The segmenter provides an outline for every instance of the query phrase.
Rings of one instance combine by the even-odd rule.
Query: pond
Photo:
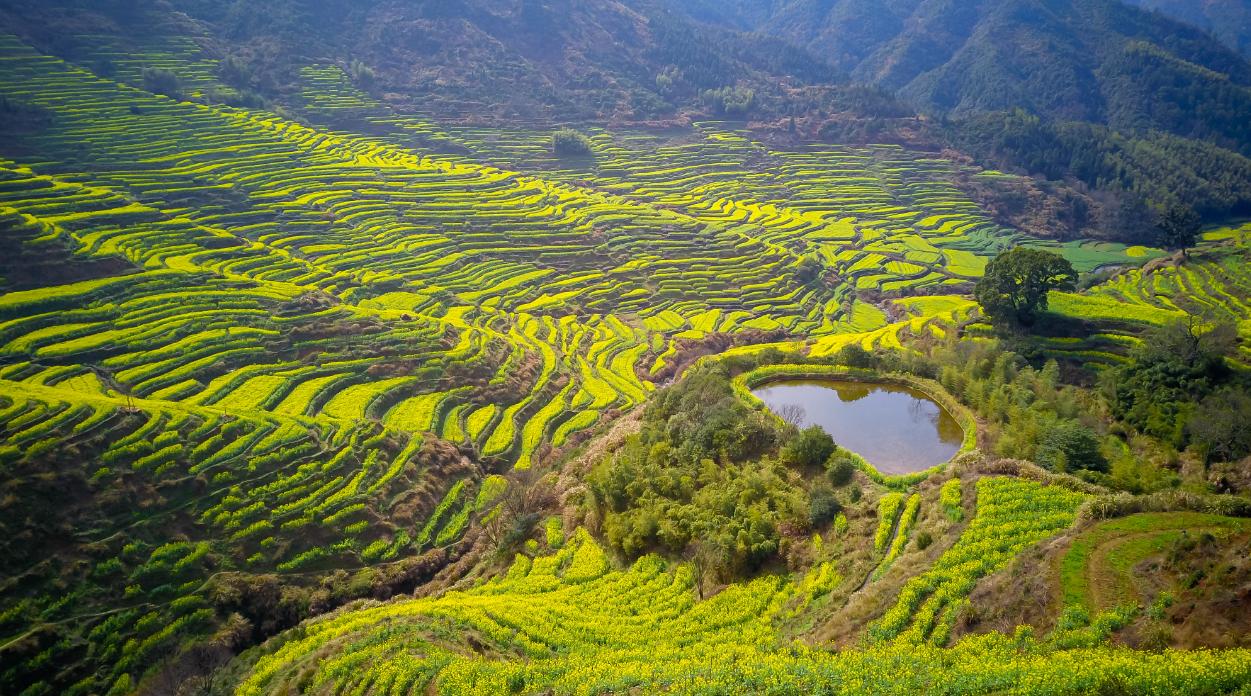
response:
[[[814,380],[773,382],[752,391],[775,413],[801,427],[817,425],[831,435],[837,444],[860,455],[884,474],[895,475],[921,471],[947,461],[959,451],[964,435],[961,426],[944,408],[920,391],[901,385],[827,380]]]

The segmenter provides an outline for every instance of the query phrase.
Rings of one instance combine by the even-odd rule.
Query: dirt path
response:
[[[1220,528],[1209,527],[1186,529],[1169,529],[1146,531],[1125,534],[1109,539],[1095,547],[1084,570],[1091,606],[1097,611],[1109,610],[1121,605],[1142,603],[1144,598],[1134,577],[1133,569],[1140,563],[1167,550],[1168,546],[1186,534],[1219,533]]]
[[[867,586],[875,577],[879,570],[883,568],[889,553],[887,552],[880,561],[871,568],[857,588],[848,598],[849,599],[864,590]],[[905,505],[901,505],[899,512],[896,516],[892,528],[891,533],[885,546],[885,549],[889,550],[899,532],[900,527],[904,516]]]

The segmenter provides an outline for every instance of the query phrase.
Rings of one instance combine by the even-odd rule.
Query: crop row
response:
[[[957,613],[978,580],[1004,566],[1022,550],[1070,526],[1085,495],[1054,486],[1045,486],[1031,481],[1003,478],[982,478],[977,481],[977,513],[955,545],[941,556],[930,569],[906,582],[895,604],[870,628],[869,634],[876,640],[896,639],[909,643],[946,644]]]
[[[820,590],[829,566],[818,567],[802,578],[767,577],[732,585],[708,600],[696,601],[690,566],[669,567],[656,556],[645,557],[626,570],[609,570],[603,551],[581,529],[567,545],[548,556],[519,556],[507,573],[473,589],[422,599],[390,602],[338,613],[304,625],[299,631],[267,645],[236,688],[244,696],[283,692],[296,687],[319,693],[385,694],[436,691],[443,693],[617,693],[633,691],[687,693],[922,693],[939,683],[957,693],[1057,694],[1094,692],[1112,683],[1132,691],[1221,692],[1236,688],[1251,676],[1251,653],[1245,650],[1146,654],[1107,647],[1058,651],[1044,641],[994,634],[968,639],[949,649],[903,643],[884,644],[831,653],[786,642],[774,627],[791,601]],[[457,635],[473,635],[476,651],[456,648]],[[497,659],[499,654],[516,655],[523,659]]]

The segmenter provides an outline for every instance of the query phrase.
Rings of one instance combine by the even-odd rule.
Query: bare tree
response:
[[[497,506],[497,512],[488,512],[481,524],[484,535],[493,547],[500,548],[528,535],[537,523],[543,510],[552,507],[555,501],[551,488],[543,483],[541,474],[535,469],[514,470],[507,478],[508,485]]]
[[[806,411],[802,405],[794,403],[788,403],[775,410],[775,413],[784,421],[797,427],[802,426],[806,420]]]

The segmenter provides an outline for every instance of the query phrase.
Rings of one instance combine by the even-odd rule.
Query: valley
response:
[[[151,35],[116,33],[72,2],[49,28],[29,29],[43,10],[14,5],[0,16],[0,507],[0,692],[17,694],[798,693],[1243,693],[1251,679],[1247,544],[1250,514],[1251,227],[1240,132],[1106,121],[1117,147],[1098,150],[1124,179],[1049,177],[1010,158],[955,149],[977,132],[959,104],[939,119],[919,112],[857,138],[831,137],[827,123],[879,123],[867,113],[763,109],[749,118],[729,107],[785,53],[760,31],[726,54],[748,68],[736,87],[647,112],[571,120],[621,88],[568,90],[539,62],[508,64],[501,43],[462,94],[442,77],[401,86],[395,63],[365,49],[351,61],[278,51],[291,80],[279,90],[239,81],[261,39],[227,32],[203,3],[138,10]],[[1006,320],[985,298],[997,266],[1024,250],[1064,267],[1022,321]],[[877,425],[859,447],[823,419],[851,422],[878,397],[910,394],[910,403],[860,416],[919,428]],[[507,69],[553,89],[469,114]],[[793,384],[837,384],[843,417],[817,398],[793,409],[766,393]],[[589,37],[656,25],[651,4],[614,5]],[[1237,84],[1251,69],[1188,28],[1172,44],[1224,66]],[[740,27],[695,10],[675,26],[705,40]],[[486,17],[525,18],[478,2],[450,8],[503,35]],[[817,62],[770,98],[852,66]],[[1172,216],[1196,216],[1187,244],[1163,235]],[[602,75],[625,74],[605,44],[593,67]],[[326,3],[345,29],[366,9]],[[1140,183],[1174,160],[1176,182]],[[90,10],[119,23],[130,16],[108,5]],[[1240,110],[1241,85],[1220,103]],[[561,151],[558,126],[581,152]]]

